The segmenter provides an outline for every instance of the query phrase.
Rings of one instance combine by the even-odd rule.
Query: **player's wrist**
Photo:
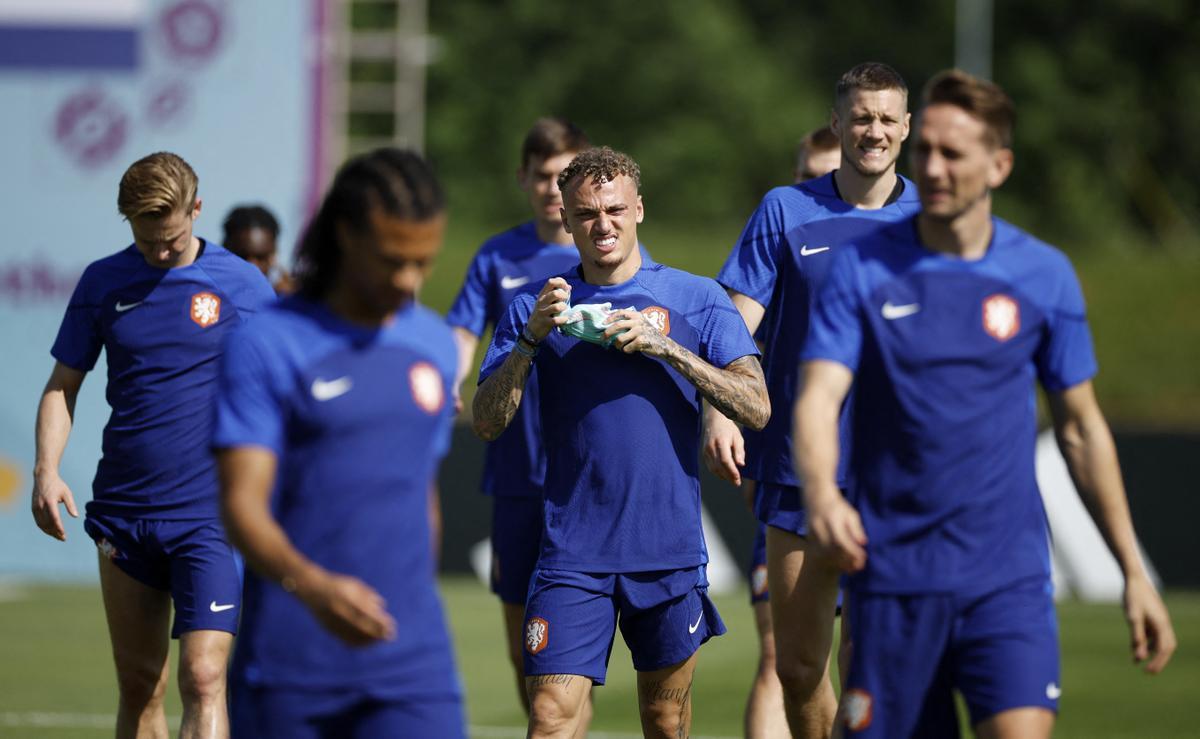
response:
[[[532,319],[522,327],[517,340],[523,339],[532,347],[536,347],[549,333],[550,327],[546,326],[544,331],[535,326],[535,321]]]

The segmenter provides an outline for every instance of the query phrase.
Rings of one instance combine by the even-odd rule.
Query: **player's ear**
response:
[[[903,127],[901,137],[901,141],[907,140],[911,130],[911,113],[906,112],[903,121]]]
[[[638,194],[636,202],[636,219],[635,223],[640,224],[644,218],[644,209],[642,196]]]
[[[527,190],[527,183],[526,179],[527,173],[525,166],[523,165],[517,169],[516,174],[517,183],[520,189]]]
[[[571,233],[571,229],[565,208],[560,208],[560,217],[563,229],[567,233]]]
[[[991,152],[987,183],[989,188],[994,190],[1004,183],[1011,173],[1014,165],[1014,158],[1013,151],[1006,147],[998,147]]]
[[[840,130],[840,121],[836,105],[831,107],[830,112],[829,125],[832,131],[840,138],[841,133]]]
[[[201,213],[202,207],[202,200],[199,196],[195,200],[193,208],[191,212],[191,217],[193,221],[197,219]]]

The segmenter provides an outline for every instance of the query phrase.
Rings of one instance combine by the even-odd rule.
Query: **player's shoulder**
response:
[[[728,298],[725,289],[713,278],[699,275],[680,269],[656,262],[652,262],[644,265],[637,274],[636,279],[648,289],[657,294],[669,295],[673,300],[685,303],[692,302],[708,303],[715,299]]]
[[[121,276],[138,272],[145,264],[145,260],[134,244],[130,245],[118,251],[93,261],[87,265],[81,277],[83,281],[110,282],[119,280]]]
[[[270,284],[259,268],[230,251],[220,244],[214,241],[202,239],[204,247],[196,263],[211,275],[219,275],[223,278],[235,280],[240,283],[257,287],[261,287],[265,284],[270,289]]]
[[[1007,279],[1034,302],[1050,307],[1064,303],[1072,304],[1078,301],[1079,288],[1075,269],[1068,256],[1060,249],[997,217],[993,217],[994,233],[993,242],[994,258]]]
[[[779,218],[798,225],[818,218],[827,217],[836,210],[840,200],[831,186],[831,177],[827,175],[817,179],[789,185],[774,187],[765,194],[759,206],[760,211],[777,214]]]
[[[477,253],[477,258],[518,258],[523,255],[536,250],[540,247],[541,243],[537,236],[535,225],[531,220],[517,225],[488,237],[482,244]]]
[[[1061,249],[1040,239],[999,217],[993,217],[994,236],[993,243],[998,255],[1012,261],[1027,263],[1031,262],[1042,268],[1058,269],[1072,269],[1069,258]]]

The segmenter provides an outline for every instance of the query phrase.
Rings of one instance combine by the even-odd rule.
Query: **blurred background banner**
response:
[[[115,208],[119,180],[127,165],[152,151],[171,150],[187,159],[199,176],[203,209],[195,233],[219,242],[223,216],[235,202],[262,202],[280,217],[285,243],[295,239],[323,178],[323,65],[318,51],[324,28],[326,0],[233,2],[218,0],[2,0],[0,6],[0,184],[4,234],[0,252],[0,346],[3,352],[3,383],[0,389],[0,573],[71,579],[95,576],[93,549],[77,521],[68,525],[69,542],[57,545],[34,528],[28,509],[36,404],[53,362],[48,352],[79,273],[90,262],[131,244],[130,230]],[[106,370],[103,358],[84,384],[76,411],[76,422],[61,470],[81,507],[88,498],[108,410],[103,395]]]

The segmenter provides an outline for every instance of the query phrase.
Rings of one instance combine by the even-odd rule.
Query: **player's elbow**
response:
[[[477,415],[475,415],[472,422],[472,428],[474,433],[480,438],[485,441],[491,442],[497,439],[503,431],[503,427],[495,423],[491,423]]]
[[[742,421],[745,426],[756,431],[761,431],[767,424],[770,419],[772,410],[768,394],[764,385],[746,409],[746,418]]]

